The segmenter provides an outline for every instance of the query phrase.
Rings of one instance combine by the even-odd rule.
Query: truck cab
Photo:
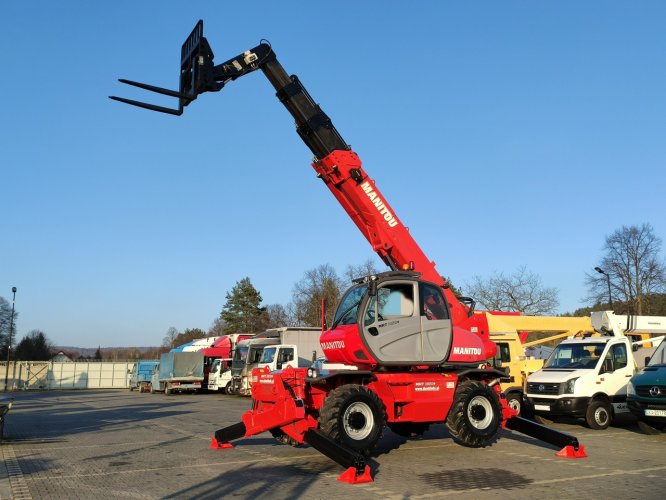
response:
[[[662,340],[644,368],[632,377],[627,387],[627,405],[632,414],[637,417],[640,429],[647,434],[658,434],[666,429],[666,343]]]
[[[232,375],[231,368],[232,358],[217,358],[212,360],[208,374],[207,389],[211,391],[230,393],[232,381]]]
[[[582,417],[592,429],[604,429],[609,426],[615,414],[627,412],[627,383],[634,373],[634,363],[631,343],[626,336],[618,337],[602,337],[570,338],[560,343],[554,350],[544,364],[543,369],[527,377],[527,398],[535,416],[547,419],[559,416]]]
[[[130,391],[137,389],[141,392],[148,391],[151,386],[151,376],[153,369],[160,363],[156,360],[138,360],[129,370],[129,387]]]
[[[259,367],[265,347],[279,344],[280,340],[275,338],[254,338],[240,343],[233,359],[232,366],[232,374],[233,380],[231,388],[232,392],[241,395],[250,395],[252,370]]]

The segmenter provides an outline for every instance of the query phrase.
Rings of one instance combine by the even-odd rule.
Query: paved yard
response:
[[[0,497],[27,498],[224,498],[344,498],[365,499],[454,497],[459,498],[663,498],[666,487],[666,435],[643,436],[630,418],[605,431],[593,431],[574,423],[558,423],[554,427],[577,435],[590,457],[579,461],[555,458],[555,448],[518,434],[503,432],[500,441],[488,449],[467,449],[453,443],[442,425],[434,426],[422,439],[406,441],[387,430],[376,455],[371,460],[376,482],[363,485],[347,485],[336,480],[344,469],[309,447],[294,448],[280,444],[266,434],[242,441],[232,450],[210,450],[209,445],[214,430],[236,422],[250,404],[250,399],[214,394],[167,396],[118,390],[18,393],[5,428],[6,441],[0,446],[6,465],[0,468]]]

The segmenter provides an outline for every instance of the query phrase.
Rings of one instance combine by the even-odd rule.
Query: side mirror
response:
[[[369,282],[369,288],[368,288],[370,297],[371,296],[376,296],[377,294],[377,284],[375,280],[371,279]]]
[[[651,358],[651,356],[646,356],[644,359],[644,365],[647,366]]]
[[[277,369],[281,369],[282,367],[282,362],[277,362],[276,367]]]

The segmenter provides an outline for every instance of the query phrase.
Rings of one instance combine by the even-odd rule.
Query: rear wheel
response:
[[[382,436],[385,425],[385,407],[375,392],[363,386],[354,384],[349,384],[338,387],[327,396],[320,411],[319,421],[321,430],[336,441],[360,453],[367,454],[373,449]]]
[[[164,394],[168,396],[169,395],[171,394],[172,390],[169,386],[168,384],[165,384]]]
[[[611,406],[607,401],[597,400],[591,402],[588,406],[585,417],[587,425],[592,429],[601,430],[608,428],[612,420],[612,413]]]
[[[454,441],[462,445],[472,447],[484,447],[490,445],[497,440],[501,422],[501,407],[498,396],[493,389],[486,384],[475,380],[468,380],[460,383],[456,389],[453,403],[446,420],[446,426]]]

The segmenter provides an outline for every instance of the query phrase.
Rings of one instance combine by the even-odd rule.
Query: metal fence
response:
[[[129,387],[129,381],[128,370],[133,366],[134,362],[57,362],[35,361],[16,361],[9,364],[7,390],[47,390],[70,389],[91,389],[124,388]],[[4,376],[7,371],[7,363],[3,361],[0,365],[0,388],[4,389]]]

